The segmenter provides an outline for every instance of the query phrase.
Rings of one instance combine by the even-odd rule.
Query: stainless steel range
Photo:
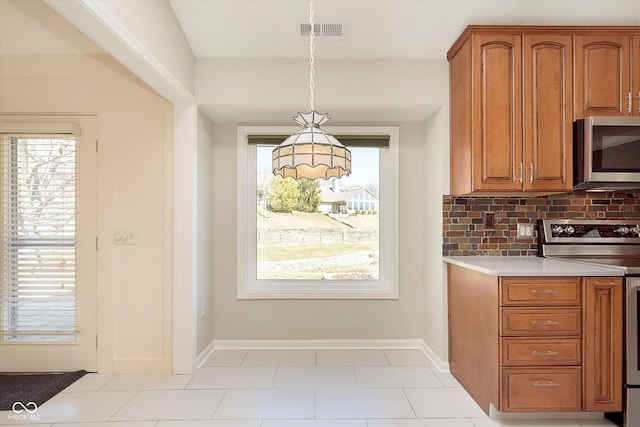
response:
[[[640,317],[638,311],[640,303],[640,220],[582,220],[562,219],[560,220],[543,220],[538,222],[538,256],[560,258],[571,261],[608,266],[623,272],[625,280],[625,303],[624,341],[625,367],[623,380],[625,401],[623,414],[607,414],[608,418],[625,427],[640,427]]]

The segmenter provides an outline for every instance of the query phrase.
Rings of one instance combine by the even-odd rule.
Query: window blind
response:
[[[390,137],[387,135],[332,135],[341,143],[347,147],[362,147],[375,148],[373,147],[385,148],[389,146]],[[288,135],[250,135],[248,138],[248,144],[253,145],[278,145],[288,138]]]
[[[76,331],[76,139],[72,135],[1,135],[1,180],[0,191],[2,239],[0,259],[0,336],[4,336],[4,341],[59,341],[74,340]]]

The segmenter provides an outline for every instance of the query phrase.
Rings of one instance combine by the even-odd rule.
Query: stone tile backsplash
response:
[[[538,219],[572,218],[581,219],[640,219],[640,191],[592,192],[577,191],[572,193],[535,198],[514,198],[500,197],[480,198],[443,196],[443,256],[477,255],[506,256],[537,255],[537,225],[535,225],[533,239],[524,240],[516,239],[517,222],[536,223]],[[484,227],[486,212],[494,214],[493,228]]]

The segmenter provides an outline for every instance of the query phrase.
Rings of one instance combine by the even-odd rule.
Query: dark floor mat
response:
[[[18,374],[8,373],[0,374],[0,411],[12,410],[14,403],[19,402],[25,406],[31,402],[35,403],[38,407],[80,378],[88,372],[82,370],[81,371],[61,373],[32,373]],[[24,409],[21,405],[19,409]]]

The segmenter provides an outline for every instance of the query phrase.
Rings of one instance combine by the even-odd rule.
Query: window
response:
[[[398,236],[398,128],[359,127],[326,128],[352,151],[352,174],[348,177],[326,180],[293,180],[273,176],[271,169],[271,153],[274,147],[297,129],[269,127],[238,127],[238,298],[398,298],[397,272]]]
[[[76,193],[75,189],[76,139],[72,135],[36,136],[22,135],[18,136],[0,135],[1,180],[2,228],[0,300],[0,333],[6,341],[71,341],[75,339],[76,323],[75,314],[76,294],[75,277],[76,273],[75,220]]]

